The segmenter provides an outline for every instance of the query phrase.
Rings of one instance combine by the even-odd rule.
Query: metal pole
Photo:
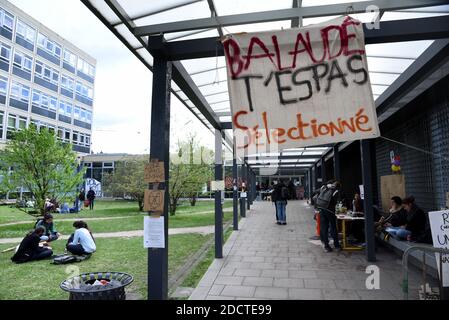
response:
[[[234,151],[233,166],[232,172],[233,170],[233,230],[238,230],[238,178],[237,165],[237,161],[235,153],[235,149]]]
[[[223,215],[221,197],[221,190],[216,190],[215,193],[215,258],[223,258]],[[220,130],[215,130],[215,181],[222,181],[223,179],[222,151],[222,135]]]
[[[321,170],[322,182],[323,186],[326,182],[326,172],[325,163],[325,159],[323,156],[321,159]]]
[[[373,201],[372,178],[371,155],[371,140],[361,140],[360,144],[361,148],[361,156],[362,172],[364,191],[364,203],[365,225],[366,251],[367,261],[372,262],[376,261],[375,247],[374,226]]]
[[[250,210],[251,200],[251,194],[250,190],[251,180],[250,176],[249,167],[246,163],[245,165],[245,170],[246,188],[247,195],[246,199],[247,209]]]
[[[311,190],[313,190],[312,185],[312,168],[309,168],[308,173],[308,182],[309,196],[308,194],[309,199],[311,199],[313,191]]]
[[[150,153],[150,160],[157,159],[163,162],[166,181],[159,186],[165,189],[164,208],[162,214],[164,218],[164,224],[165,244],[164,248],[148,248],[148,300],[166,300],[168,297],[168,221],[169,217],[168,213],[169,201],[168,185],[169,175],[169,146],[170,126],[170,92],[172,63],[163,58],[159,57],[154,59],[153,70],[152,99],[151,122]]]
[[[333,147],[334,155],[334,176],[336,180],[341,181],[340,170],[340,160],[339,149],[338,145],[336,145]]]
[[[318,176],[317,163],[315,163],[313,167],[313,190],[316,190],[318,187]]]

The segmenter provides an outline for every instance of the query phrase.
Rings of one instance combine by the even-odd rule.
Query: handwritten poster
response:
[[[165,191],[163,190],[150,190],[146,189],[144,193],[144,211],[158,212],[162,212],[164,211],[164,207]]]
[[[157,217],[153,217],[145,216],[144,219],[144,248],[165,248],[164,221],[164,216]]]
[[[157,183],[164,182],[165,180],[164,162],[163,162],[155,160],[149,163],[145,164],[144,175],[144,181],[147,183]]]
[[[345,141],[379,137],[379,129],[368,71],[362,23],[348,16],[334,19],[325,23],[294,29],[229,35],[223,42],[227,65],[228,83],[231,104],[233,128],[239,155],[250,154],[266,150],[276,151],[288,148],[310,146]]]
[[[434,248],[444,248],[449,249],[449,210],[442,211],[429,212],[429,219],[431,228],[433,244]],[[449,254],[443,254],[442,256],[443,287],[449,287]],[[438,269],[439,274],[442,274],[439,265],[439,252],[436,255],[436,262]]]

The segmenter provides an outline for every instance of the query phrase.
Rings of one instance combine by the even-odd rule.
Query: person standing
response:
[[[81,211],[83,207],[84,203],[84,202],[86,199],[85,190],[83,189],[81,189],[80,193],[79,193],[77,201],[77,205],[79,209],[79,211]]]
[[[92,189],[91,187],[87,194],[87,198],[89,201],[89,206],[90,210],[93,210],[94,206],[94,202],[96,195],[94,189],[93,191],[93,187]]]
[[[275,185],[273,193],[276,208],[277,216],[277,220],[278,218],[277,224],[282,225],[286,225],[286,209],[287,201],[289,197],[289,191],[287,186],[281,181],[279,183]]]
[[[334,242],[334,248],[338,251],[342,250],[338,238],[337,225],[337,221],[335,212],[335,208],[337,204],[341,197],[340,192],[341,184],[337,181],[329,181],[321,187],[320,192],[318,196],[316,201],[316,205],[320,213],[320,224],[321,222],[320,234],[321,242],[323,243],[325,252],[332,252],[332,249],[329,244],[329,230]]]

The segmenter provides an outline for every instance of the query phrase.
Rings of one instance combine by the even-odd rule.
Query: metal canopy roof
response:
[[[119,39],[146,67],[152,70],[153,56],[160,53],[174,52],[173,59],[190,58],[186,60],[173,62],[172,93],[211,131],[222,130],[226,146],[232,148],[232,133],[230,129],[231,113],[228,91],[225,59],[218,38],[228,33],[252,32],[304,26],[325,21],[343,14],[349,14],[367,24],[380,17],[381,28],[377,30],[365,29],[368,65],[376,106],[384,108],[393,103],[397,89],[413,75],[406,74],[417,70],[417,60],[423,53],[427,53],[434,40],[423,40],[449,37],[447,30],[449,11],[448,1],[432,0],[385,0],[352,2],[345,0],[327,0],[318,2],[310,0],[156,0],[149,1],[132,0],[81,0]],[[332,150],[330,146],[285,150],[280,154],[261,154],[249,156],[247,162],[253,168],[272,166],[283,168],[298,168],[306,170]],[[368,5],[376,5],[381,11],[365,12]],[[438,40],[436,44],[441,47],[443,40]],[[389,116],[388,111],[380,121]]]

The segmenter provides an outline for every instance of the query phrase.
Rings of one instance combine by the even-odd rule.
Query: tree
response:
[[[144,172],[145,164],[148,163],[148,157],[144,158],[139,159],[138,158],[117,162],[113,173],[105,174],[103,177],[104,181],[103,186],[106,191],[118,196],[126,196],[131,198],[132,200],[137,201],[140,211],[143,211],[144,197],[144,190],[147,188],[148,184],[144,182]]]
[[[29,193],[34,204],[34,210],[30,212],[25,208],[19,208],[28,213],[42,215],[45,213],[45,202],[47,198],[54,199],[58,202],[66,198],[71,193],[75,192],[77,187],[83,182],[84,169],[80,169],[77,159],[76,153],[72,150],[72,145],[63,143],[57,139],[54,133],[43,127],[40,131],[32,124],[29,128],[14,132],[13,136],[4,149],[0,151],[0,158],[2,179],[2,188],[6,191],[16,190],[21,187],[25,188]]]
[[[185,142],[178,142],[178,152],[170,156],[170,180],[169,184],[170,204],[170,214],[174,216],[180,197],[188,197],[192,206],[196,204],[197,193],[200,192],[202,187],[209,181],[211,174],[211,169],[208,163],[213,155],[212,151],[200,146],[195,136],[189,136]]]

